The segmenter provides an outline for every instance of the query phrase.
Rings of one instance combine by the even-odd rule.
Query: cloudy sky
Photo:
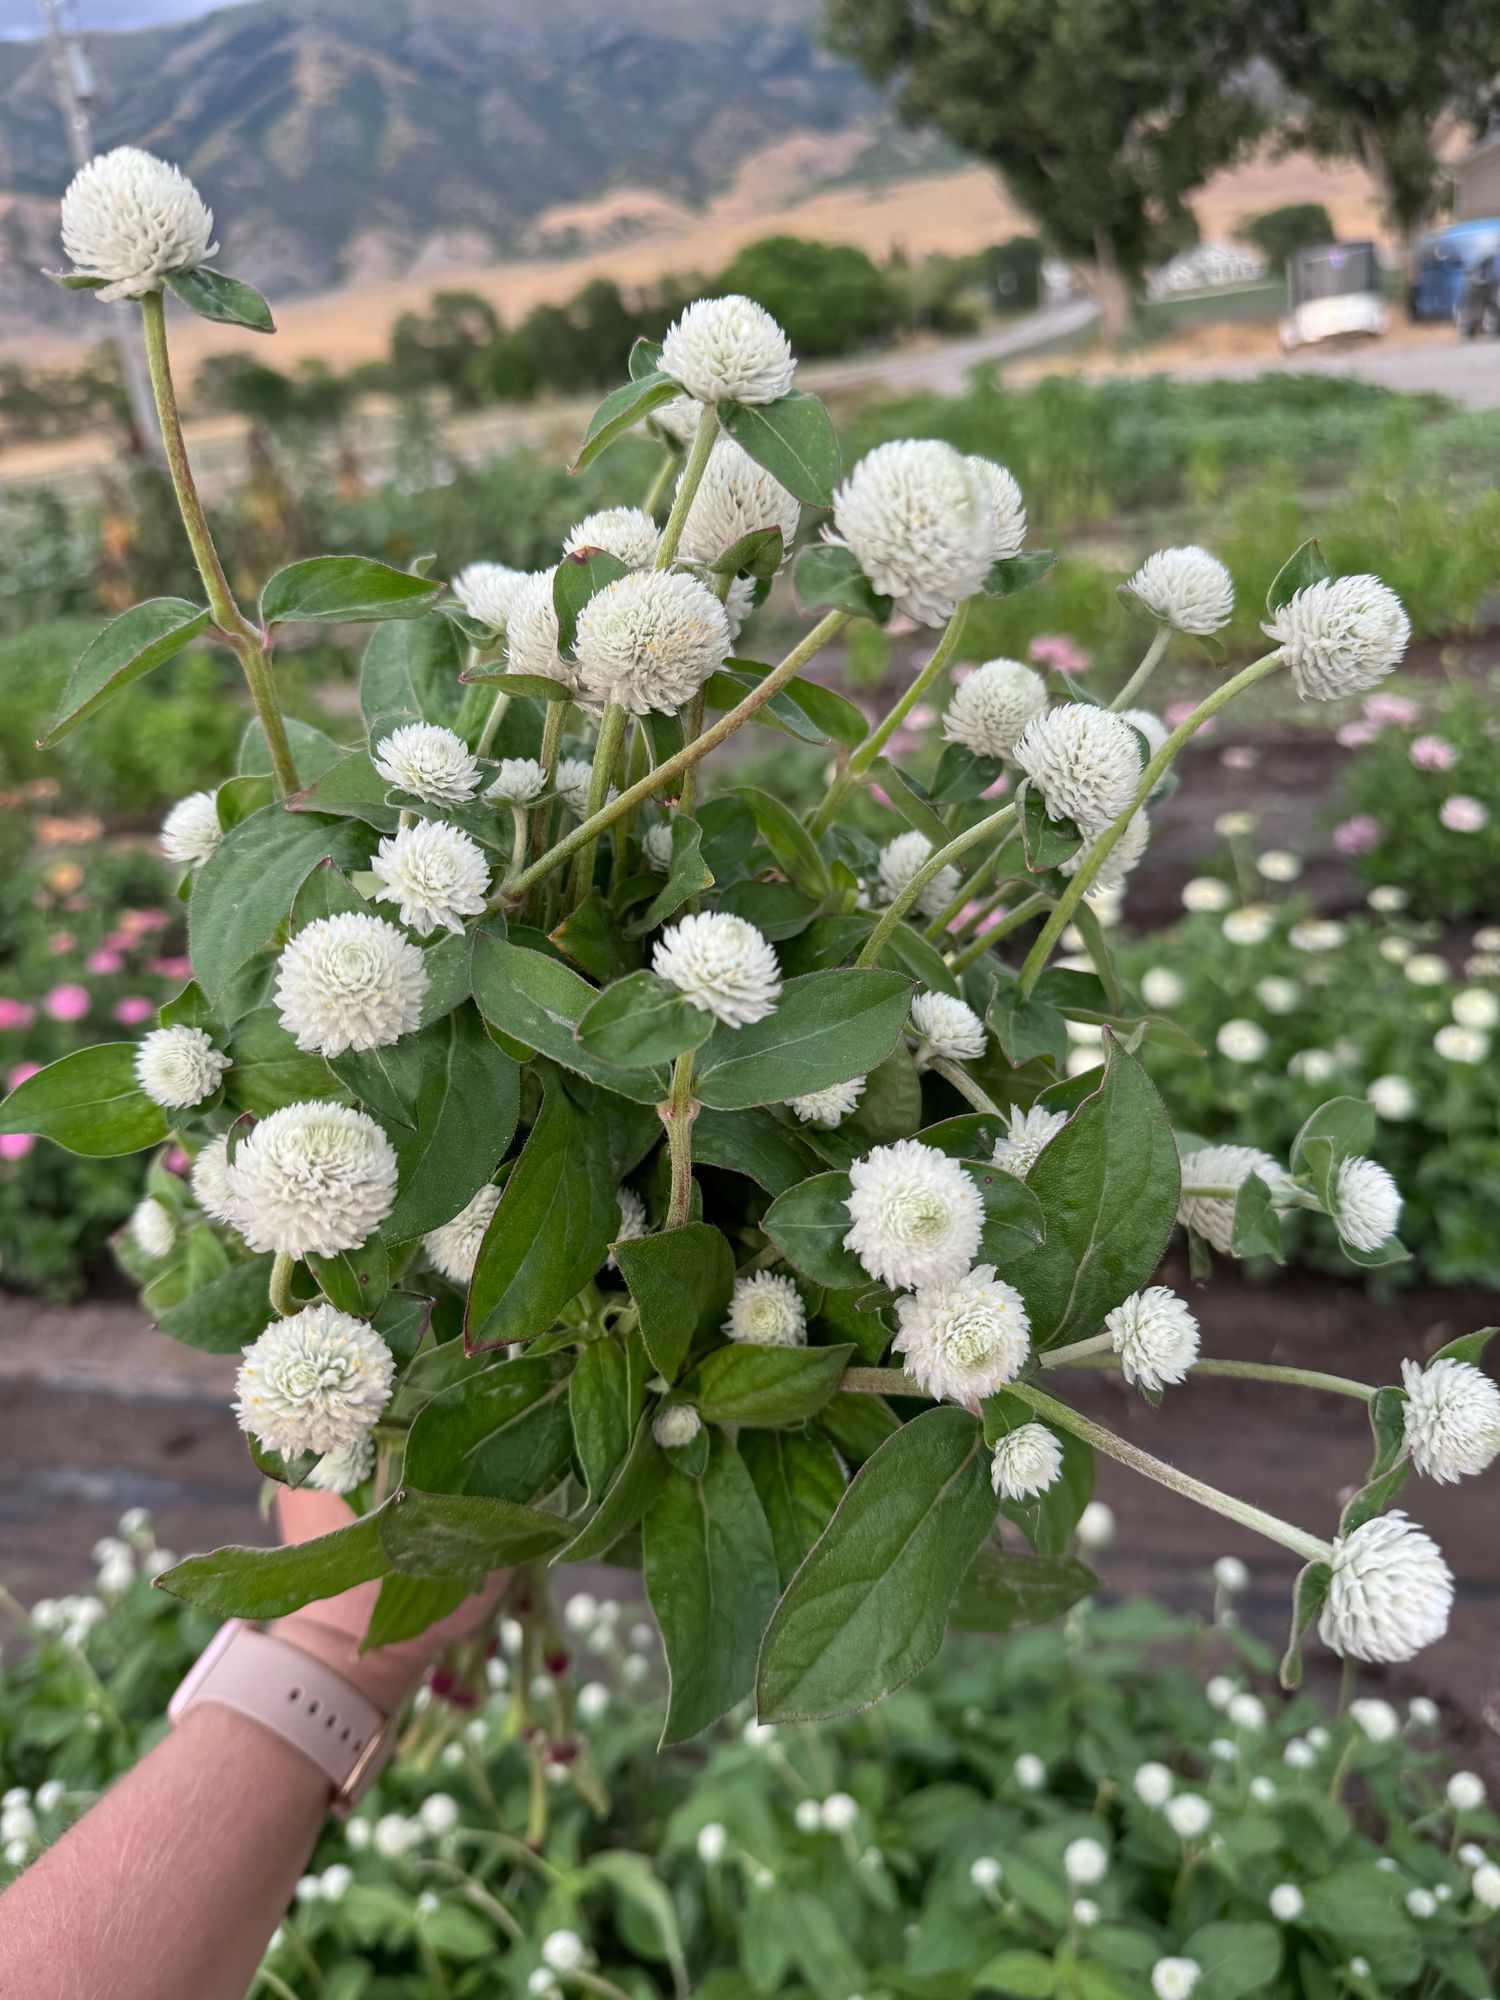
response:
[[[87,30],[132,28],[183,19],[209,12],[224,0],[75,0],[61,11]],[[25,38],[41,33],[42,9],[38,0],[0,0],[0,38]]]

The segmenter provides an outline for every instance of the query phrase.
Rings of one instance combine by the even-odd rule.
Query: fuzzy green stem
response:
[[[979,857],[944,908],[926,927],[925,936],[935,944],[943,938],[966,905],[974,899],[975,886],[980,876],[992,868],[997,868],[1006,848],[1019,830],[1012,825],[1001,837],[990,852]],[[998,881],[992,893],[995,902],[1003,898],[1007,885]]]
[[[1048,906],[1050,900],[1044,892],[1035,892],[994,924],[976,936],[950,960],[950,970],[956,974],[966,970],[1006,935],[1018,928]]]
[[[874,965],[896,926],[917,902],[923,890],[947,867],[1015,817],[1017,807],[1011,802],[952,839],[932,854],[879,919],[856,960],[858,967]]]
[[[489,754],[510,700],[508,692],[501,686],[496,692],[475,744],[475,757],[483,758]]]
[[[616,702],[606,704],[600,720],[591,771],[586,824],[599,813],[607,798],[614,769],[623,741],[628,718],[625,709]],[[586,897],[592,884],[597,834],[581,844],[575,859],[568,902],[569,909],[576,909]]]
[[[642,503],[643,511],[653,517],[670,486],[673,474],[680,461],[680,453],[670,447],[664,451],[663,456]]]
[[[1112,1346],[1111,1336],[1105,1332],[1058,1348],[1046,1351],[1038,1357],[1041,1368],[1052,1368],[1072,1365],[1089,1357],[1107,1354]]]
[[[657,1108],[667,1132],[671,1170],[671,1190],[665,1226],[667,1230],[683,1227],[689,1219],[692,1196],[692,1127],[698,1107],[693,1095],[693,1050],[678,1054],[674,1065],[670,1098]]]
[[[700,405],[699,422],[659,544],[654,566],[657,571],[666,570],[676,558],[690,509],[708,465],[719,429],[717,406],[712,404]]]
[[[685,741],[692,742],[702,733],[707,697],[701,688],[689,704],[684,721]],[[698,767],[696,763],[685,770],[680,794],[679,809],[682,814],[690,816],[695,807],[698,775]]]
[[[296,1261],[289,1253],[276,1253],[269,1278],[268,1293],[271,1309],[279,1320],[293,1316],[298,1310],[292,1291],[292,1279]]]
[[[1193,1363],[1192,1376],[1258,1381],[1342,1395],[1366,1403],[1378,1392],[1369,1384],[1325,1372],[1275,1364],[1216,1358],[1200,1358]],[[1110,1343],[1105,1335],[1048,1351],[1038,1358],[1043,1369],[1067,1366],[1114,1368],[1121,1365],[1116,1355],[1104,1351]]]
[[[1146,684],[1163,654],[1170,637],[1170,628],[1163,626],[1158,628],[1140,664],[1110,704],[1111,709],[1115,712],[1123,711]]]
[[[988,1115],[999,1115],[999,1108],[976,1082],[970,1078],[960,1065],[946,1058],[930,1055],[926,1059],[926,1066],[949,1083],[970,1105],[976,1112]]]

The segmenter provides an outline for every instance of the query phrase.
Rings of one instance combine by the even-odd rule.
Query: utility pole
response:
[[[65,21],[59,0],[40,0],[57,99],[67,131],[75,169],[81,169],[93,155],[89,108],[96,98],[94,79],[76,22]],[[118,354],[128,406],[133,450],[138,454],[162,457],[153,399],[141,339],[140,314],[120,314],[111,335]]]

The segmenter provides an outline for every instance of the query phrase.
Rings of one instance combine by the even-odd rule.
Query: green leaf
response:
[[[867,1462],[900,1427],[900,1421],[885,1401],[865,1394],[842,1392],[833,1398],[820,1416],[817,1427],[827,1434],[847,1463],[857,1466]]]
[[[694,1161],[745,1176],[774,1197],[806,1178],[817,1163],[816,1157],[797,1135],[787,1130],[769,1111],[758,1109],[737,1113],[724,1113],[701,1109],[693,1127]]]
[[[1072,1434],[1036,1418],[1029,1406],[1003,1391],[985,1400],[982,1411],[986,1444],[993,1447],[1002,1435],[1027,1423],[1040,1421],[1056,1437],[1063,1458],[1057,1479],[1043,1494],[1024,1501],[1001,1500],[1000,1513],[1021,1528],[1039,1556],[1061,1556],[1067,1552],[1078,1522],[1094,1491],[1095,1459],[1093,1448]]]
[[[826,862],[799,820],[782,802],[764,791],[740,786],[734,795],[748,805],[760,834],[788,878],[816,900],[830,893],[831,883]]]
[[[819,508],[830,507],[840,468],[839,448],[827,410],[817,397],[795,390],[769,404],[719,404],[719,419],[723,430],[801,502]]]
[[[1368,1154],[1375,1138],[1376,1120],[1373,1108],[1365,1099],[1342,1096],[1325,1102],[1307,1118],[1293,1142],[1289,1156],[1292,1174],[1310,1174],[1322,1205],[1329,1210],[1333,1207],[1335,1175],[1344,1158]]]
[[[949,1622],[960,1630],[995,1633],[1054,1620],[1098,1588],[1098,1580],[1084,1564],[1066,1556],[1023,1555],[988,1546],[980,1548],[953,1601]]]
[[[996,973],[986,1018],[992,1029],[1008,1062],[1017,1069],[1040,1057],[1062,1066],[1069,1046],[1065,1017],[1035,993],[1022,998],[1018,978],[1008,973]]]
[[[902,770],[887,757],[876,758],[872,771],[873,778],[885,789],[892,807],[910,827],[922,834],[934,851],[947,843],[949,835],[943,820],[912,776]]]
[[[748,693],[756,689],[770,670],[758,663],[729,661],[725,667],[713,673],[704,684],[702,691],[706,707],[712,711],[724,711],[738,707]],[[822,746],[827,740],[826,735],[803,711],[799,703],[784,690],[778,690],[753,715],[752,720],[757,726],[775,728],[804,742]]]
[[[639,948],[622,934],[616,917],[606,902],[600,889],[592,888],[578,908],[570,912],[550,934],[550,940],[588,976],[607,982],[638,969]]]
[[[370,755],[361,749],[345,756],[317,775],[286,802],[293,812],[314,812],[358,820],[384,834],[394,833],[400,823],[400,807],[392,801],[390,784],[375,771]],[[381,629],[407,631],[404,626]]]
[[[632,1910],[639,1913],[654,1934],[654,1949],[638,1946],[644,1955],[665,1960],[671,1966],[677,1991],[685,1995],[691,1990],[673,1896],[656,1871],[654,1863],[645,1856],[620,1849],[604,1849],[593,1854],[582,1869],[586,1880],[601,1881],[613,1888],[627,1917]]]
[[[714,575],[747,576],[760,581],[774,577],[782,566],[786,553],[780,526],[751,530],[723,550],[710,567]]]
[[[403,1473],[407,1481],[427,1492],[472,1493],[513,1501],[530,1500],[567,1463],[573,1442],[567,1404],[570,1365],[567,1356],[527,1354],[487,1366],[470,1366],[455,1383],[432,1396],[419,1411],[409,1432]]]
[[[1235,1201],[1232,1223],[1231,1253],[1239,1260],[1259,1255],[1269,1257],[1278,1263],[1284,1262],[1279,1218],[1273,1205],[1271,1190],[1259,1176],[1252,1173],[1240,1184]]]
[[[908,1013],[911,982],[896,973],[870,968],[811,973],[786,981],[775,1011],[764,1020],[736,1030],[719,1023],[700,1052],[695,1067],[695,1091],[700,1100],[713,1108],[730,1110],[784,1101],[869,1072],[885,1059],[900,1038]]]
[[[417,720],[453,728],[458,720],[465,692],[459,680],[464,657],[451,622],[434,611],[405,621],[383,623],[373,632],[365,648],[360,671],[360,704],[372,748],[376,748],[394,729]]]
[[[39,740],[38,748],[46,749],[136,681],[184,649],[209,623],[210,612],[183,599],[167,597],[141,602],[112,620],[84,651],[71,671],[49,732]]]
[[[378,1511],[380,1549],[391,1567],[406,1574],[421,1576],[469,1576],[546,1557],[570,1537],[568,1524],[555,1516],[507,1500],[475,1495],[431,1494],[402,1486]]]
[[[631,380],[605,397],[591,416],[581,447],[569,471],[580,472],[613,443],[657,408],[681,393],[680,383],[654,367],[648,374]]]
[[[380,1541],[381,1508],[329,1533],[300,1543],[273,1548],[227,1546],[207,1555],[191,1556],[156,1578],[156,1586],[218,1616],[259,1620],[285,1616],[301,1607],[384,1575],[389,1565]]]
[[[270,308],[261,294],[245,283],[206,266],[165,274],[165,283],[177,298],[199,316],[214,322],[229,324],[260,333],[274,333],[275,327]]]
[[[618,1244],[614,1255],[639,1313],[641,1333],[655,1369],[669,1382],[675,1379],[694,1343],[718,1328],[728,1308],[734,1281],[734,1256],[724,1235],[705,1223],[690,1223],[680,1228]]]
[[[576,1024],[597,996],[597,989],[557,960],[482,931],[475,938],[472,973],[473,993],[483,1015],[511,1041],[541,1054],[638,1103],[655,1105],[667,1099],[670,1078],[667,1068],[620,1069],[591,1056],[575,1039]]]
[[[1053,550],[1038,550],[1024,553],[995,563],[988,572],[982,587],[987,596],[1002,598],[1014,595],[1044,578],[1056,566],[1057,556]]]
[[[1448,1359],[1463,1361],[1477,1366],[1480,1362],[1488,1343],[1500,1329],[1495,1327],[1485,1327],[1467,1335],[1461,1336],[1440,1347],[1432,1357],[1433,1360]]]
[[[739,1449],[758,1493],[771,1532],[782,1589],[786,1587],[828,1523],[846,1489],[845,1475],[837,1453],[828,1439],[813,1432],[750,1429],[739,1437]]]
[[[628,373],[632,381],[644,380],[659,371],[663,345],[640,336],[633,344],[628,359]]]
[[[432,1625],[456,1612],[475,1587],[478,1579],[465,1576],[424,1578],[395,1573],[384,1576],[360,1653],[419,1636]],[[330,1989],[326,1981],[323,1990],[325,1997]]]
[[[785,692],[794,699],[798,707],[826,737],[850,750],[862,743],[868,731],[868,723],[863,711],[840,692],[819,682],[795,675],[785,686]]]
[[[944,747],[931,782],[930,792],[933,804],[943,806],[971,802],[981,797],[1004,772],[1003,759],[979,756],[962,744],[950,741]]]
[[[608,1337],[592,1340],[583,1348],[568,1385],[568,1402],[575,1454],[583,1472],[591,1503],[596,1507],[627,1456],[640,1412],[630,1394],[630,1370],[623,1345],[617,1339]]]
[[[840,1290],[857,1290],[871,1283],[854,1253],[843,1248],[843,1240],[852,1226],[848,1207],[851,1185],[848,1172],[829,1172],[806,1179],[777,1197],[765,1214],[761,1226],[786,1259],[810,1281]]]
[[[307,1260],[326,1297],[339,1310],[356,1317],[370,1318],[384,1302],[390,1283],[389,1257],[382,1239],[376,1234],[357,1250],[343,1251],[327,1257],[313,1255]]]
[[[795,592],[803,609],[809,612],[825,607],[842,610],[882,626],[888,622],[893,610],[893,600],[877,592],[861,569],[851,549],[831,544],[814,543],[801,550],[793,571]]]
[[[1181,1952],[1201,1968],[1200,1984],[1195,1990],[1205,2000],[1244,2000],[1244,1996],[1270,1993],[1282,1965],[1282,1933],[1273,1923],[1253,1922],[1211,1922],[1190,1934]]]
[[[630,574],[630,566],[602,549],[595,548],[564,555],[553,573],[553,598],[558,627],[557,651],[563,659],[572,661],[578,616],[591,598],[610,584]]]
[[[643,1416],[637,1425],[626,1460],[604,1494],[597,1510],[556,1559],[568,1563],[597,1560],[639,1524],[666,1472],[665,1457],[652,1438],[650,1419]]]
[[[268,626],[290,621],[339,623],[422,617],[443,589],[442,584],[369,558],[354,556],[320,556],[293,563],[272,575],[261,594],[261,616]]]
[[[766,1347],[737,1342],[707,1355],[684,1386],[683,1393],[697,1405],[705,1421],[760,1427],[774,1427],[799,1423],[821,1410],[831,1397],[856,1350],[851,1346]]]
[[[1290,1633],[1280,1668],[1280,1680],[1282,1687],[1292,1691],[1300,1685],[1302,1674],[1302,1643],[1308,1631],[1319,1616],[1327,1597],[1332,1577],[1332,1570],[1327,1562],[1317,1561],[1305,1565],[1295,1581]]]
[[[1277,573],[1266,594],[1266,613],[1272,617],[1299,591],[1315,583],[1329,579],[1333,573],[1324,556],[1319,541],[1313,538],[1300,545]]]
[[[135,1077],[136,1045],[112,1042],[74,1051],[21,1082],[0,1105],[0,1132],[28,1134],[51,1140],[77,1155],[99,1158],[133,1153],[163,1142],[169,1129],[167,1113],[143,1093]]]
[[[651,972],[639,970],[603,990],[585,1010],[575,1030],[579,1044],[602,1063],[641,1068],[674,1060],[678,1054],[702,1045],[714,1027],[714,1017]]]
[[[362,867],[374,846],[369,831],[359,824],[273,805],[255,813],[228,832],[211,854],[198,879],[189,908],[190,947],[195,976],[212,1003],[221,1002],[233,978],[246,962],[269,944],[289,914],[299,885],[316,864],[327,857],[346,870]]]
[[[978,1423],[963,1411],[947,1407],[930,1410],[898,1430],[859,1471],[831,1521],[776,1608],[762,1648],[758,1679],[758,1714],[767,1721],[822,1720],[867,1706],[908,1680],[938,1652],[951,1601],[996,1517],[997,1503],[989,1483],[989,1460]]]
[[[294,717],[287,717],[284,723],[297,771],[304,784],[340,761],[345,751],[321,730]],[[242,735],[237,754],[236,770],[238,775],[271,774],[273,766],[263,727],[258,717],[251,717]]]
[[[1025,779],[1018,791],[1022,843],[1028,871],[1044,872],[1059,865],[1077,853],[1083,844],[1081,835],[1072,820],[1053,820],[1048,816],[1042,795]]]
[[[754,1485],[732,1442],[721,1432],[713,1432],[706,1469],[698,1479],[674,1471],[664,1481],[644,1520],[644,1565],[647,1590],[661,1630],[670,1675],[670,1696],[661,1745],[683,1742],[702,1731],[749,1692],[754,1682],[756,1654],[779,1587],[775,1549]]]
[[[974,1977],[975,1991],[994,1991],[1010,1996],[1022,1996],[1022,2000],[1047,2000],[1056,1990],[1056,1973],[1052,1960],[1039,1952],[1023,1949],[1012,1949],[1000,1953],[986,1964]]]
[[[316,1099],[342,1098],[347,1095],[321,1056],[300,1050],[281,1022],[276,1007],[266,1006],[254,1009],[237,1023],[226,1044],[232,1065],[224,1077],[225,1099],[233,1108],[263,1116],[290,1103]]]
[[[641,915],[628,926],[628,935],[642,936],[667,920],[689,899],[713,887],[715,878],[702,853],[702,828],[693,817],[679,813],[671,821],[672,852],[665,883]]]
[[[184,1345],[215,1354],[235,1354],[255,1340],[273,1318],[267,1295],[273,1258],[264,1256],[231,1266],[225,1273],[192,1291],[182,1302],[153,1316],[159,1330]]]

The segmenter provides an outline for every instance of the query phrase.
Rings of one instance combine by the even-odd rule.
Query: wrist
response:
[[[420,1681],[426,1663],[412,1658],[403,1648],[375,1648],[362,1654],[358,1635],[318,1619],[314,1605],[269,1623],[264,1629],[271,1636],[302,1651],[346,1680],[389,1718],[399,1710]]]

